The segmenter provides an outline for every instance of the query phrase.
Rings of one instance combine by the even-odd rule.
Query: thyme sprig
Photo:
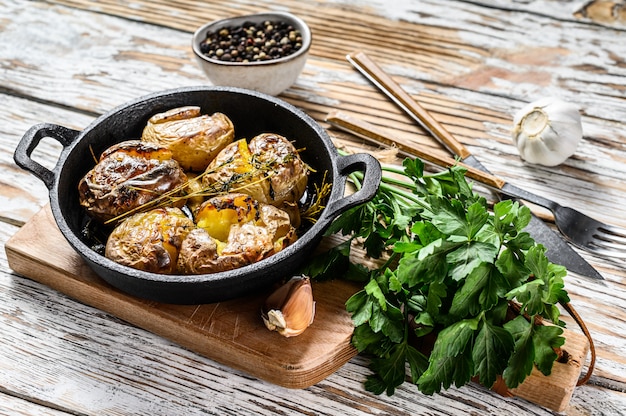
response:
[[[245,172],[235,175],[226,182],[215,182],[208,185],[193,186],[192,183],[202,183],[202,177],[215,173],[235,162],[234,159],[230,159],[212,169],[208,169],[203,172],[168,191],[164,192],[148,189],[135,185],[126,187],[130,190],[134,190],[138,192],[151,192],[158,196],[151,200],[125,212],[105,222],[105,224],[114,223],[139,212],[144,212],[152,209],[175,205],[178,201],[184,201],[190,198],[202,197],[206,198],[227,193],[237,192],[241,192],[245,193],[246,188],[270,179],[273,174],[273,162],[268,162],[261,164],[255,164],[252,168]],[[253,177],[258,179],[251,180]]]

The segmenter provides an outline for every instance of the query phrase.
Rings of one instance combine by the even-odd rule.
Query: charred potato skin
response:
[[[179,271],[186,274],[198,274],[222,272],[257,262],[270,256],[283,249],[297,240],[296,230],[291,226],[289,215],[276,207],[258,202],[247,194],[228,194],[209,199],[201,206],[196,218],[198,228],[189,233],[183,242],[178,260]],[[233,211],[228,215],[223,216],[231,220],[231,224],[224,224],[228,229],[227,235],[223,230],[216,231],[212,228],[224,211]]]
[[[233,142],[235,134],[233,123],[225,114],[218,112],[211,115],[202,115],[199,107],[192,106],[177,108],[152,116],[143,130],[141,140],[147,143],[151,143],[168,148],[172,151],[174,158],[186,171],[203,172],[209,164],[225,146]]]
[[[195,224],[179,208],[158,208],[145,212],[132,215],[123,221],[113,230],[108,239],[105,250],[106,257],[120,264],[145,271],[163,274],[172,274],[177,272],[178,257],[182,243],[189,233],[195,228]]]
[[[178,163],[172,157],[172,153],[167,149],[135,140],[128,140],[113,146],[103,152],[97,164],[78,182],[79,204],[85,209],[89,216],[103,223],[110,221],[153,200],[163,194],[177,189],[187,182],[187,176]]]

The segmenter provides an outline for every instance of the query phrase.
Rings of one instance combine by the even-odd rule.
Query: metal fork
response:
[[[613,225],[607,224],[590,217],[583,213],[569,207],[563,206],[554,201],[526,191],[507,183],[500,191],[507,193],[507,188],[515,188],[517,197],[532,203],[546,208],[553,213],[556,226],[564,237],[575,246],[599,256],[626,258],[626,229]]]
[[[554,201],[529,192],[487,173],[484,177],[488,178],[489,182],[481,181],[507,195],[521,199],[546,208],[553,213],[556,225],[560,232],[570,243],[579,248],[599,256],[626,258],[626,229],[598,221],[574,209],[562,206]],[[418,103],[366,55],[361,51],[347,56],[348,61],[428,132],[443,143],[448,149],[461,158],[464,163],[476,169],[478,173],[470,172],[479,176],[487,170],[469,151],[465,146],[454,138],[432,115]]]

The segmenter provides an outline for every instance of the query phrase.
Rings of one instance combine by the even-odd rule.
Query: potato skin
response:
[[[283,249],[297,240],[296,230],[291,226],[289,215],[276,207],[258,202],[248,195],[242,194],[228,194],[209,199],[201,207],[196,216],[197,228],[189,233],[182,244],[178,261],[179,272],[186,274],[199,274],[220,272],[248,265],[268,257]]]
[[[269,188],[266,194],[267,200],[263,201],[278,207],[285,202],[293,203],[298,201],[305,192],[308,179],[308,168],[299,155],[296,148],[285,137],[270,133],[264,133],[253,138],[249,144],[250,151],[254,158],[255,163],[269,167],[264,173],[269,177]]]
[[[217,112],[211,115],[201,115],[199,107],[193,106],[177,108],[152,116],[143,130],[141,140],[147,143],[152,143],[172,150],[173,156],[185,170],[199,172],[204,171],[208,165],[222,149],[233,141],[235,133],[232,121],[225,114]]]
[[[177,262],[182,242],[195,227],[194,222],[183,213],[179,208],[167,208],[158,208],[145,212],[132,215],[123,221],[113,230],[108,239],[105,250],[105,256],[118,263],[137,269],[150,272],[165,274],[177,273]]]
[[[182,244],[180,254],[178,258],[178,270],[183,274],[205,274],[221,272],[241,267],[248,264],[243,256],[220,256],[218,253],[218,244],[217,240],[213,238],[203,228],[196,228],[189,233]]]
[[[172,159],[172,153],[167,149],[135,140],[128,140],[112,146],[103,152],[98,162],[79,182],[78,187],[80,204],[92,218],[104,223],[143,205],[153,200],[166,192],[172,191],[186,183],[187,177],[178,163]]]
[[[273,133],[264,133],[254,137],[248,144],[244,138],[225,147],[208,166],[202,180],[204,188],[217,192],[244,192],[252,196],[260,202],[278,207],[290,213],[294,226],[299,226],[299,213],[297,207],[298,202],[305,192],[308,180],[309,169],[300,157],[293,144],[284,137]]]

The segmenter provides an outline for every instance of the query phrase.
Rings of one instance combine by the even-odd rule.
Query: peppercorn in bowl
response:
[[[272,95],[278,95],[293,84],[301,73],[306,61],[312,38],[310,29],[303,20],[287,12],[268,12],[224,19],[211,22],[200,27],[193,35],[192,46],[196,59],[213,85],[240,87]]]

